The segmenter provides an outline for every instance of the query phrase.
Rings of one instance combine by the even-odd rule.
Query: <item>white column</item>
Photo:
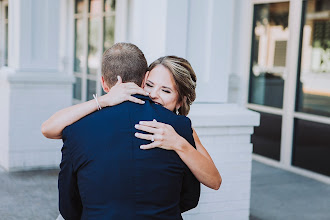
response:
[[[5,123],[0,123],[0,130],[5,131],[4,138],[5,142],[1,140],[0,154],[5,153],[1,158],[0,164],[8,170],[17,170],[41,167],[50,167],[59,166],[61,141],[51,141],[44,138],[41,133],[40,129],[41,123],[57,110],[71,104],[72,90],[72,77],[66,73],[59,72],[59,42],[60,36],[59,27],[60,1],[46,0],[9,0],[8,9],[9,7],[9,47],[8,52],[9,66],[0,70],[1,80],[0,78],[1,89],[0,100],[7,104],[1,107],[1,117],[5,117]]]
[[[217,0],[196,0],[190,1],[189,8],[189,21],[188,30],[187,53],[187,58],[192,64],[198,77],[197,94],[197,102],[210,103],[223,103],[227,102],[228,86],[228,77],[230,73],[230,67],[232,48],[233,29],[234,7],[233,1]]]
[[[197,98],[189,116],[205,147],[209,151],[223,178],[223,183],[219,191],[215,192],[205,187],[202,188],[201,199],[198,206],[184,215],[184,219],[188,220],[199,219],[249,219],[252,146],[250,142],[250,136],[253,132],[253,126],[259,125],[259,114],[247,110],[234,104],[228,104],[229,75],[234,71],[244,71],[246,67],[240,61],[244,58],[239,47],[234,44],[238,42],[243,45],[241,38],[236,36],[241,32],[239,27],[235,28],[235,24],[245,16],[235,18],[243,11],[243,7],[236,7],[236,1],[216,0],[184,0],[180,1],[170,0],[129,0],[127,40],[141,47],[149,63],[161,56],[168,55],[177,55],[186,58],[192,65],[197,75]],[[244,49],[244,55],[249,49]]]
[[[167,8],[167,0],[159,0],[155,1],[151,0],[130,0],[128,3],[129,8],[128,13],[128,34],[127,38],[129,42],[136,44],[144,53],[149,63],[150,63],[159,57],[164,55],[166,51],[166,30]]]
[[[259,125],[259,114],[245,109],[234,104],[212,104],[212,109],[205,106],[211,104],[197,104],[192,107],[189,117],[192,119],[192,124],[200,138],[201,141],[211,156],[223,179],[222,184],[219,190],[215,191],[202,185],[200,201],[196,208],[184,214],[184,220],[217,219],[244,220],[249,220],[251,178],[252,146],[250,142],[250,137],[253,132],[253,127]]]
[[[228,102],[232,103],[236,103],[240,105],[246,104],[248,97],[249,78],[250,70],[251,41],[252,36],[253,10],[253,5],[251,1],[241,0],[235,0],[235,6],[234,27],[234,33],[232,41],[232,45],[231,70],[229,77]]]

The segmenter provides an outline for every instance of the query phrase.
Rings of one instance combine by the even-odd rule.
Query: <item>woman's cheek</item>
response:
[[[145,89],[143,90],[147,92],[150,93],[150,89],[147,87],[142,88]]]

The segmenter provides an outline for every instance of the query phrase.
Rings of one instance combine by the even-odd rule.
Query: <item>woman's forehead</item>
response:
[[[171,72],[165,67],[162,65],[157,65],[156,67],[151,70],[147,79],[153,83],[168,87],[174,88],[175,86],[175,82]]]

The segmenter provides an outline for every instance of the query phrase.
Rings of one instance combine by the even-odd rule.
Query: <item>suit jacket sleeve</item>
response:
[[[77,183],[77,176],[75,172],[74,172],[70,150],[70,128],[68,127],[63,130],[63,138],[62,157],[58,182],[59,196],[59,210],[64,219],[77,220],[81,218],[82,210],[82,205]]]
[[[180,198],[180,207],[181,213],[182,213],[191,209],[195,208],[198,204],[199,199],[200,195],[200,183],[192,173],[189,168],[185,165],[185,173],[183,179],[183,183]],[[184,119],[188,122],[184,123],[187,126],[184,128],[184,132],[182,136],[194,147],[196,148],[195,143],[193,137],[193,132],[191,127],[191,123],[189,117]]]

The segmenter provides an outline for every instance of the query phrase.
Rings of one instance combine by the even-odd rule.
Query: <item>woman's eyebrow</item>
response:
[[[152,81],[148,80],[146,81],[152,84],[154,84]]]
[[[162,87],[170,90],[173,91],[172,88],[166,86],[162,86]]]

